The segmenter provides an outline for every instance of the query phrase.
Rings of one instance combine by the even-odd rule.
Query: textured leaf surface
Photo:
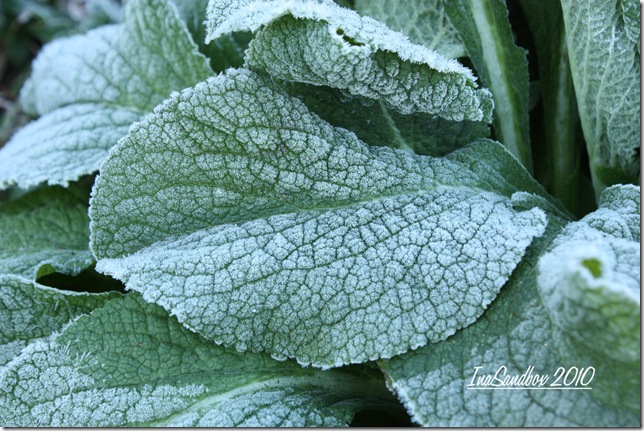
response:
[[[127,132],[127,128],[132,122],[141,118],[173,91],[193,85],[212,74],[207,61],[199,52],[173,6],[162,0],[139,0],[126,3],[124,24],[105,26],[81,35],[56,40],[45,47],[34,62],[32,75],[22,90],[21,101],[32,114],[43,116],[17,133],[0,152],[0,188],[6,188],[15,184],[25,189],[43,182],[65,185],[83,175],[95,172],[110,148]]]
[[[639,28],[639,3],[632,0],[616,1],[597,0],[581,2],[565,0],[562,5],[572,72],[582,126],[588,152],[595,191],[598,196],[605,187],[613,184],[637,182],[640,170],[640,62],[639,36],[634,40],[634,34]]]
[[[619,252],[619,259],[610,260],[615,244],[639,234],[639,187],[621,191],[611,190],[606,192],[622,195],[617,199],[606,194],[600,209],[579,222],[570,224],[561,232],[563,221],[552,218],[547,233],[533,244],[513,277],[480,320],[447,340],[381,363],[393,389],[405,404],[416,422],[431,426],[639,426],[639,287],[639,269],[632,266],[633,256]],[[481,367],[477,374],[495,374],[501,365],[507,367],[506,376],[520,375],[533,366],[533,374],[550,375],[547,385],[554,383],[554,374],[559,367],[595,367],[596,373],[589,390],[469,390],[476,367]],[[595,242],[598,237],[614,245],[598,253],[608,258],[602,266],[607,272],[601,278],[603,283],[589,275],[590,269],[584,266],[584,251],[595,259],[598,255]],[[599,289],[585,289],[584,299],[580,298],[581,284],[569,283],[575,277],[586,278]],[[573,255],[562,249],[575,237],[586,246]],[[620,285],[617,289],[606,289],[598,285]],[[588,325],[581,331],[575,325],[581,323]],[[540,255],[550,247],[551,251],[539,259]]]
[[[54,272],[75,275],[93,264],[94,260],[89,248],[89,219],[87,214],[88,196],[80,194],[57,187],[36,190],[11,201],[0,204],[0,274],[15,274],[34,280],[38,277]]]
[[[580,359],[596,364],[607,364],[603,372],[611,372],[613,376],[609,384],[599,380],[594,395],[617,408],[626,407],[639,412],[640,391],[640,188],[633,186],[614,186],[603,191],[599,210],[568,226],[553,242],[553,249],[539,260],[539,292],[553,323],[564,334],[571,349]]]
[[[477,138],[488,137],[489,127],[486,121],[452,121],[428,114],[420,113],[405,115],[387,107],[382,101],[359,97],[348,96],[336,89],[282,81],[277,83],[285,89],[289,94],[302,100],[309,109],[333,125],[345,128],[355,133],[363,142],[376,146],[386,146],[412,151],[418,154],[437,156],[442,156],[468,144]]]
[[[322,371],[301,368],[293,362],[277,362],[265,355],[240,353],[224,349],[188,331],[158,306],[145,303],[137,294],[130,294],[125,299],[112,301],[90,315],[78,318],[59,335],[27,347],[20,356],[10,363],[0,377],[0,421],[5,426],[192,426],[347,426],[355,411],[364,407],[391,408],[393,404],[379,373],[366,369]]]
[[[99,294],[64,291],[47,287],[20,276],[0,274],[0,332],[0,372],[8,362],[19,354],[24,347],[59,330],[72,319],[81,314],[87,313],[102,305],[108,300],[116,297],[118,293],[103,293]],[[3,419],[0,423],[4,426],[8,425]],[[5,396],[0,389],[0,397]]]
[[[355,7],[360,14],[369,16],[386,24],[389,28],[400,31],[409,37],[411,41],[436,51],[449,58],[462,57],[466,55],[466,51],[457,31],[450,22],[440,0],[408,0],[404,2],[393,0],[356,0]]]
[[[309,112],[304,105],[250,71],[238,70],[213,78],[166,101],[153,116],[134,127],[109,157],[95,186],[90,212],[93,250],[100,260],[97,269],[114,276],[176,315],[182,323],[211,339],[244,350],[268,350],[276,357],[296,357],[300,362],[329,366],[391,356],[445,337],[474,321],[499,291],[533,238],[543,232],[545,220],[542,210],[514,211],[510,197],[517,189],[507,186],[498,192],[497,179],[503,184],[503,174],[479,176],[489,165],[418,156],[388,148],[368,147],[344,129],[334,128]],[[477,155],[484,160],[499,145],[482,141]],[[514,166],[517,162],[506,153],[496,163]]]
[[[355,12],[339,7],[332,2],[296,1],[254,1],[238,2],[210,1],[208,18],[209,38],[236,31],[261,29],[252,41],[245,58],[246,66],[269,74],[275,78],[300,85],[293,88],[293,94],[301,95],[310,108],[336,125],[346,127],[364,137],[370,136],[369,130],[375,127],[383,138],[393,135],[395,139],[369,143],[417,149],[426,154],[431,153],[434,147],[461,146],[464,140],[487,136],[492,113],[491,96],[487,90],[478,88],[470,70],[425,47],[413,44],[403,35],[368,17],[361,17]],[[339,98],[352,111],[368,110],[359,116],[344,117],[334,112],[338,105],[332,101]]]
[[[508,12],[504,0],[444,0],[443,4],[452,23],[456,28],[481,78],[483,84],[487,86],[493,95],[495,108],[493,124],[497,139],[507,147],[523,164],[528,170],[532,170],[528,113],[529,77],[525,50],[515,45],[508,19]]]

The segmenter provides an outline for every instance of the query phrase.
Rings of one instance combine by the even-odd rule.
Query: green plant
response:
[[[640,254],[639,125],[639,10],[633,1],[525,1],[509,10],[501,0],[440,2],[436,0],[341,2],[409,34],[415,43],[376,20],[324,0],[218,0],[172,3],[168,0],[128,0],[122,22],[49,43],[39,55],[21,92],[22,107],[39,118],[17,132],[0,152],[0,185],[9,192],[0,206],[0,422],[3,426],[249,426],[364,425],[365,412],[379,411],[381,423],[466,426],[639,426],[640,420]],[[518,36],[537,47],[532,71],[511,30],[527,20],[532,30]],[[539,77],[540,85],[530,85],[529,72]]]

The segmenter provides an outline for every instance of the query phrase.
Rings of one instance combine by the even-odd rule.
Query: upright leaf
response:
[[[542,210],[514,211],[511,196],[517,189],[486,173],[487,157],[496,157],[495,163],[516,166],[516,161],[492,142],[482,142],[465,151],[477,153],[477,162],[422,157],[388,148],[367,147],[350,132],[329,125],[262,77],[246,70],[232,70],[169,99],[150,117],[133,127],[104,164],[94,190],[90,209],[92,249],[100,260],[96,268],[125,282],[127,287],[170,310],[185,325],[211,339],[242,350],[268,351],[277,358],[296,357],[301,363],[327,367],[396,355],[429,342],[443,339],[477,319],[507,279],[533,238],[543,232],[545,221]]]
[[[543,105],[543,133],[541,142],[536,143],[532,146],[536,151],[534,158],[536,175],[551,193],[577,214],[584,213],[585,206],[583,200],[588,197],[582,188],[583,184],[580,179],[582,165],[580,156],[582,143],[576,99],[570,69],[567,44],[560,1],[554,0],[522,0],[522,5],[534,36],[539,69],[539,75]]]
[[[14,200],[0,204],[0,274],[15,274],[34,280],[39,277],[54,272],[75,275],[93,264],[94,260],[89,248],[89,219],[87,214],[88,196],[77,195],[72,191],[57,187],[37,189]]]
[[[4,274],[0,274],[0,344],[0,371],[29,344],[40,340],[62,329],[64,325],[79,315],[87,313],[103,305],[106,301],[118,297],[119,293],[94,293],[62,291],[45,286],[20,276]],[[5,420],[1,420],[3,427],[8,425]],[[5,395],[0,390],[0,398]]]
[[[184,24],[179,18],[174,7],[165,0],[131,0],[124,6],[124,24],[105,26],[82,35],[59,39],[46,46],[34,62],[32,75],[23,88],[21,98],[23,104],[32,114],[44,116],[22,129],[0,151],[0,189],[15,185],[26,188],[42,183],[66,185],[84,175],[95,172],[109,150],[127,131],[130,124],[141,118],[174,90],[180,90],[204,79],[212,73],[204,56],[199,53]]]
[[[112,301],[90,315],[78,318],[59,335],[26,348],[21,355],[9,364],[0,376],[0,422],[6,426],[92,427],[109,426],[291,426],[347,426],[355,411],[366,407],[386,409],[395,408],[380,376],[373,370],[360,368],[325,372],[309,368],[305,369],[292,362],[277,362],[264,355],[240,353],[217,346],[186,329],[159,307],[144,302],[138,295],[130,294],[125,299]]]
[[[581,2],[561,0],[572,73],[583,131],[590,160],[590,166],[595,193],[598,197],[604,188],[613,184],[637,182],[640,170],[640,58],[639,35],[639,3],[635,0],[594,0]]]
[[[354,7],[360,14],[369,16],[384,23],[392,29],[400,31],[409,37],[411,41],[435,51],[449,58],[456,58],[466,56],[466,51],[457,31],[451,23],[442,5],[440,0],[408,0],[404,2],[392,0],[357,0]]]
[[[508,17],[508,12],[504,0],[444,0],[443,4],[453,25],[458,31],[484,85],[488,87],[493,95],[495,108],[493,124],[496,138],[510,150],[530,172],[532,168],[528,112],[529,79],[525,50],[515,45]]]
[[[607,189],[598,211],[562,229],[564,220],[552,218],[546,235],[536,241],[506,287],[480,320],[447,340],[380,363],[390,380],[390,386],[405,404],[416,422],[430,426],[511,426],[639,426],[639,336],[639,229],[639,187]],[[515,390],[500,390],[502,379],[524,374],[550,376],[541,390],[520,387],[520,382],[511,385]],[[594,368],[585,378],[587,385],[572,385],[568,376],[569,385],[553,386],[556,372],[574,370]],[[485,388],[476,377],[495,374],[500,380]]]
[[[355,12],[338,6],[332,2],[255,0],[231,3],[221,0],[210,0],[208,16],[208,38],[213,39],[232,32],[260,30],[252,41],[245,58],[246,67],[267,73],[279,80],[296,85],[290,90],[293,95],[300,95],[310,109],[337,125],[349,128],[363,138],[395,136],[396,140],[376,139],[368,142],[373,145],[390,145],[431,154],[433,148],[458,147],[478,137],[488,136],[487,124],[491,121],[492,101],[488,91],[479,88],[469,69],[422,46],[412,44],[405,36],[368,17],[361,17]],[[349,105],[348,112],[367,111],[361,115],[348,117],[336,114],[337,100]]]

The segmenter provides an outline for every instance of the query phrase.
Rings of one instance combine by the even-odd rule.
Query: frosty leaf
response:
[[[80,314],[87,313],[100,306],[107,300],[117,297],[118,293],[82,293],[58,290],[37,283],[23,277],[14,275],[0,274],[0,332],[0,370],[26,346],[61,329],[69,321]],[[9,425],[2,420],[3,427]]]
[[[571,350],[582,359],[595,364],[607,364],[605,372],[613,372],[614,376],[610,385],[603,384],[597,388],[596,396],[617,408],[624,406],[639,411],[640,359],[640,265],[639,188],[634,186],[614,186],[603,193],[599,210],[578,222],[570,224],[553,243],[553,249],[539,260],[539,292],[554,325],[564,333]],[[614,385],[619,385],[620,391],[614,391]]]
[[[525,258],[499,296],[479,320],[447,340],[381,363],[390,380],[390,385],[405,404],[416,422],[430,426],[465,426],[469,427],[502,426],[516,427],[527,426],[639,426],[639,287],[634,302],[632,292],[639,283],[639,269],[632,266],[633,255],[619,253],[619,259],[602,263],[608,272],[602,279],[616,289],[587,289],[585,298],[579,298],[581,284],[569,284],[575,273],[583,272],[583,254],[569,255],[562,248],[578,235],[579,245],[586,236],[585,249],[593,253],[591,257],[613,255],[616,244],[635,233],[631,228],[639,224],[639,187],[624,190],[608,189],[602,201],[602,208],[577,223],[571,223],[561,232],[563,221],[552,218],[547,232],[528,249]],[[595,368],[595,376],[588,386],[592,390],[471,390],[475,367],[481,367],[476,375],[493,375],[503,366],[508,368],[504,376],[519,376],[534,367],[532,374],[549,375],[545,388],[555,382],[555,374],[560,367]],[[605,241],[600,247],[610,246],[597,253],[593,243],[598,237]],[[582,332],[574,325],[587,324]],[[587,271],[591,273],[595,263],[591,261]],[[551,251],[538,259],[549,246]],[[590,345],[583,343],[592,339]],[[618,204],[615,195],[620,195]]]
[[[84,34],[56,40],[45,47],[34,62],[32,75],[23,88],[21,98],[23,105],[34,114],[43,116],[20,131],[0,151],[0,189],[15,185],[26,188],[42,183],[66,185],[83,175],[95,172],[108,151],[127,131],[129,124],[141,118],[174,90],[180,90],[204,79],[212,73],[204,56],[200,54],[173,6],[162,0],[129,1],[124,8],[124,24],[105,26]]]
[[[355,7],[360,14],[369,16],[384,23],[392,29],[400,31],[409,37],[412,42],[425,46],[449,58],[465,57],[466,53],[465,48],[456,30],[451,23],[445,12],[440,0],[408,0],[404,2],[393,0],[356,0]]]
[[[528,170],[532,170],[532,159],[530,145],[528,110],[529,78],[525,50],[516,46],[513,39],[512,32],[508,19],[508,12],[504,0],[444,0],[443,4],[451,21],[458,31],[479,74],[483,84],[489,87],[494,99],[494,128],[498,140],[510,150]]]
[[[0,205],[0,274],[15,274],[34,280],[38,277],[54,272],[75,275],[92,265],[94,261],[88,246],[89,230],[89,220],[87,214],[87,194],[83,197],[59,187],[39,189]]]
[[[497,179],[482,176],[492,142],[479,143],[481,163],[424,157],[384,147],[367,147],[348,131],[330,126],[266,80],[247,70],[233,70],[174,96],[159,106],[154,115],[134,126],[102,166],[90,206],[92,249],[100,261],[96,268],[125,282],[127,288],[140,291],[146,300],[156,302],[178,317],[179,321],[208,338],[241,350],[268,351],[277,358],[294,357],[299,361],[325,367],[388,357],[445,337],[476,320],[503,285],[533,238],[543,232],[545,220],[542,210],[515,211],[510,197],[515,189],[508,187],[497,191]],[[497,161],[517,165],[512,156]]]
[[[172,0],[177,8],[182,19],[186,24],[194,40],[198,44],[200,52],[207,56],[214,71],[219,72],[231,67],[239,67],[243,65],[244,50],[248,47],[247,38],[242,35],[225,35],[208,44],[205,42],[206,36],[206,27],[204,23],[206,17],[207,5],[209,0],[193,0],[189,1],[181,0]]]
[[[418,154],[437,156],[441,156],[460,148],[476,139],[489,136],[489,127],[486,121],[452,121],[428,114],[420,113],[405,115],[386,107],[382,101],[359,97],[348,96],[335,89],[281,81],[277,83],[292,96],[300,98],[309,109],[333,125],[352,130],[363,142],[377,146],[387,146],[412,151]]]
[[[487,136],[487,125],[491,119],[492,103],[489,91],[479,88],[470,70],[460,64],[422,46],[412,44],[405,36],[368,17],[360,17],[357,13],[340,7],[331,2],[297,1],[246,1],[233,3],[212,0],[209,5],[208,25],[210,39],[235,31],[262,29],[252,41],[245,58],[247,67],[265,72],[280,80],[322,87],[310,90],[313,102],[317,97],[316,90],[350,102],[359,110],[361,106],[371,106],[377,117],[390,117],[381,127],[385,133],[396,133],[411,124],[420,124],[428,119],[432,122],[426,128],[434,126],[446,127],[429,135],[430,146],[444,146],[456,138],[450,134],[456,129],[466,129],[470,139]],[[360,131],[372,128],[367,120],[359,117],[339,125]],[[414,148],[422,146],[411,142],[388,142],[393,146]],[[322,106],[321,116],[333,110],[335,105]],[[399,141],[410,138],[402,134]],[[454,123],[465,122],[464,126]]]
[[[27,347],[20,356],[10,363],[0,377],[0,422],[5,426],[93,427],[110,426],[210,426],[347,426],[356,410],[363,408],[392,408],[392,401],[378,372],[362,368],[327,371],[301,368],[293,362],[278,362],[259,354],[243,354],[217,346],[184,328],[160,307],[145,303],[137,294],[130,294],[125,299],[112,301],[90,315],[78,318],[59,335]]]
[[[640,168],[640,62],[639,37],[633,41],[635,28],[639,28],[639,4],[634,0],[596,0],[580,2],[564,0],[562,4],[572,74],[583,131],[590,160],[590,165],[594,188],[598,197],[604,188],[613,184],[637,182]]]

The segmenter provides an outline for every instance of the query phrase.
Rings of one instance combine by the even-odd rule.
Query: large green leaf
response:
[[[408,0],[403,2],[395,0],[356,0],[355,8],[360,14],[369,16],[384,23],[391,28],[402,32],[410,38],[414,43],[423,45],[449,58],[465,57],[466,51],[457,31],[450,22],[440,0]]]
[[[279,362],[259,354],[243,354],[217,346],[186,329],[160,307],[145,303],[137,294],[130,294],[125,299],[112,301],[90,315],[78,318],[59,335],[27,347],[20,356],[10,363],[0,377],[0,422],[5,426],[93,427],[100,426],[334,426],[348,425],[355,411],[364,408],[396,409],[379,372],[368,368],[323,371],[300,367],[292,361]]]
[[[545,220],[542,210],[514,211],[511,196],[526,183],[537,193],[543,193],[511,156],[494,142],[480,142],[445,159],[424,157],[385,147],[368,147],[344,129],[335,128],[309,112],[298,99],[292,98],[255,73],[245,70],[232,70],[173,97],[157,108],[155,114],[133,127],[108,158],[95,185],[90,209],[92,248],[99,260],[97,269],[114,276],[176,315],[182,323],[212,340],[244,350],[267,350],[277,358],[294,357],[302,363],[327,367],[391,356],[445,337],[476,320],[504,284],[532,239],[543,232]],[[505,173],[514,172],[519,189]],[[505,165],[497,174],[490,166]]]
[[[492,101],[488,90],[479,88],[470,70],[451,60],[423,46],[413,44],[403,35],[368,17],[360,17],[356,12],[342,8],[330,1],[283,2],[274,0],[254,0],[233,2],[211,0],[208,12],[208,38],[213,39],[232,32],[261,29],[252,41],[245,57],[246,67],[269,74],[276,79],[297,85],[290,90],[293,95],[301,96],[309,108],[334,124],[350,129],[373,145],[387,145],[412,149],[428,155],[435,148],[456,148],[478,137],[487,136],[492,110]],[[342,102],[349,116],[337,114],[338,100]],[[370,139],[374,134],[381,137],[396,136],[395,140]],[[350,113],[367,111],[357,116]]]
[[[606,190],[598,211],[562,229],[564,222],[553,218],[546,234],[535,242],[505,288],[481,319],[447,340],[381,363],[393,389],[405,404],[416,422],[431,426],[605,426],[639,426],[639,352],[640,348],[639,259],[639,188],[630,186]],[[494,386],[481,387],[478,378],[498,371],[498,378],[526,373],[550,376],[542,390],[522,388],[515,382],[515,390],[504,390]],[[594,377],[587,386],[576,384],[573,388],[552,386],[559,368],[571,371],[568,382],[575,377],[575,369],[595,367]],[[587,383],[593,374],[590,370],[584,379]]]
[[[504,0],[443,0],[443,4],[453,25],[457,29],[480,76],[483,84],[489,87],[494,99],[495,109],[493,122],[496,138],[510,150],[528,170],[532,170],[528,110],[529,81],[527,63],[525,50],[515,45],[508,17],[508,12]]]
[[[87,210],[89,196],[85,193],[79,192],[75,188],[68,190],[57,187],[37,189],[16,199],[0,204],[0,274],[15,274],[34,280],[38,277],[54,272],[74,275],[91,266],[95,262],[89,248],[89,221]]]
[[[165,0],[133,0],[126,3],[123,24],[106,26],[81,35],[56,40],[45,47],[34,62],[32,75],[22,90],[21,102],[32,114],[44,116],[19,131],[0,151],[0,189],[15,185],[26,188],[42,183],[66,185],[84,175],[95,172],[111,147],[124,135],[132,122],[141,118],[173,91],[193,85],[212,74],[205,57],[199,53],[184,24],[179,18],[174,7]]]
[[[640,170],[640,56],[639,35],[639,3],[635,0],[598,0],[580,1],[561,0],[572,73],[583,131],[590,160],[590,166],[595,191],[598,197],[604,188],[613,184],[637,182]]]
[[[40,284],[20,276],[4,274],[0,274],[0,332],[0,371],[11,360],[19,354],[24,347],[62,329],[64,325],[77,316],[89,312],[102,305],[108,300],[117,297],[117,293],[84,293],[57,290]],[[1,420],[3,426],[9,425]],[[0,397],[4,396],[0,390]]]

